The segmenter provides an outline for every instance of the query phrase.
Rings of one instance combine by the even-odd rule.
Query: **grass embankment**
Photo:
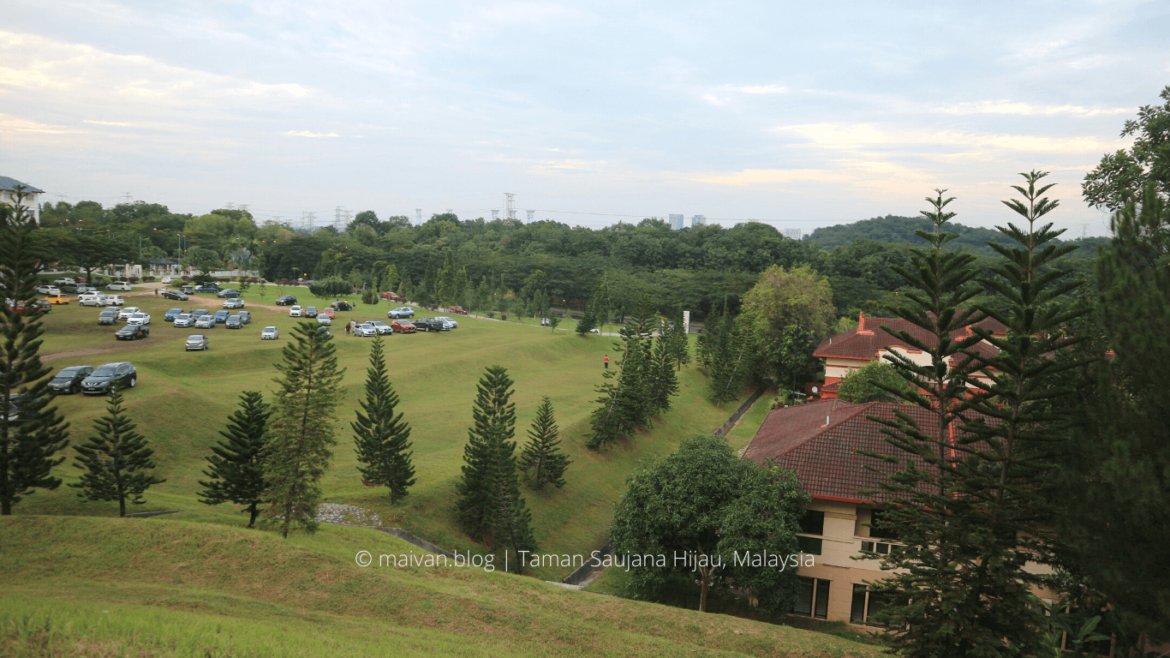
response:
[[[471,568],[357,567],[353,556],[363,549],[375,555],[419,551],[389,535],[365,529],[327,527],[314,536],[294,536],[285,542],[270,533],[173,520],[40,517],[0,518],[0,558],[6,566],[0,573],[0,656],[146,656],[461,655],[544,656],[551,655],[876,656],[876,649],[823,634],[568,590],[529,578]]]
[[[384,319],[389,306],[384,303],[339,313],[333,327],[340,365],[346,368],[333,465],[322,485],[328,501],[358,505],[377,512],[386,526],[400,526],[445,548],[474,548],[475,544],[458,530],[454,513],[454,486],[459,477],[477,382],[487,365],[503,364],[516,382],[517,440],[522,444],[542,395],[552,397],[565,449],[572,460],[563,490],[525,491],[541,553],[586,554],[606,540],[612,509],[641,458],[673,451],[682,439],[714,430],[737,408],[738,400],[717,408],[706,399],[706,380],[693,366],[681,371],[681,392],[672,409],[649,430],[602,454],[584,448],[589,416],[596,405],[595,386],[602,381],[602,356],[612,354],[614,339],[463,317],[457,331],[385,337],[393,382],[401,398],[400,409],[412,426],[417,483],[406,500],[392,507],[384,489],[364,487],[356,467],[350,424],[363,391],[370,339],[345,337],[341,326],[350,319]],[[147,492],[145,510],[180,509],[182,519],[241,525],[247,520],[228,505],[209,507],[196,501],[205,458],[243,390],[271,391],[275,364],[297,319],[289,318],[287,309],[269,307],[281,291],[270,285],[262,299],[254,287],[246,297],[254,321],[243,329],[179,330],[161,320],[168,307],[219,309],[223,302],[212,295],[194,295],[186,302],[173,302],[136,291],[125,296],[127,304],[141,307],[153,316],[151,337],[143,342],[115,341],[116,326],[97,326],[98,309],[58,306],[47,316],[43,352],[53,367],[130,360],[139,369],[138,387],[126,395],[126,409],[157,452],[158,475],[168,480]],[[65,487],[53,492],[38,492],[16,507],[16,514],[116,515],[116,504],[80,502],[72,489]],[[81,443],[105,408],[101,399],[70,395],[57,401],[72,426],[72,442]],[[209,351],[184,353],[185,336],[203,331],[211,336]],[[324,307],[329,300],[313,298],[300,288],[284,290],[297,295],[301,304]],[[279,341],[259,341],[260,329],[275,324],[282,334]],[[55,472],[69,483],[78,479],[71,458]],[[543,579],[560,579],[573,569],[541,568],[536,574]],[[751,440],[743,422],[731,442],[738,450]]]

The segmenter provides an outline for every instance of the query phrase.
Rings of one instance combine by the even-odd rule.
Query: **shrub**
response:
[[[362,292],[361,298],[363,303],[371,305],[375,305],[378,303],[379,299],[378,295],[372,290],[366,290]]]
[[[335,297],[350,294],[352,290],[352,285],[339,277],[334,276],[317,281],[309,287],[311,293],[316,296],[321,297]],[[363,294],[363,302],[366,298]]]

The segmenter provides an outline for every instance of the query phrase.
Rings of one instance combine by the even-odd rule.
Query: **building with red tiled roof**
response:
[[[925,354],[881,327],[885,327],[893,331],[904,331],[927,345],[933,345],[933,335],[901,318],[867,318],[862,311],[859,315],[859,328],[828,337],[818,346],[812,356],[825,359],[825,380],[820,392],[823,399],[835,399],[837,386],[841,380],[870,362],[883,359],[884,354],[895,352],[916,362],[930,358]],[[979,322],[953,333],[955,337],[973,334],[972,327],[979,327],[990,331],[993,335],[1006,336],[1007,327],[992,318],[985,318]],[[974,352],[990,357],[998,353],[997,349],[986,341],[982,341],[973,348]]]

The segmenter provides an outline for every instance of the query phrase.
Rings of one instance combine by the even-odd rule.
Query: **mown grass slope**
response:
[[[291,536],[287,542],[270,533],[177,520],[175,516],[140,519],[17,516],[0,519],[0,592],[0,656],[367,656],[580,656],[804,656],[876,657],[877,649],[819,633],[569,590],[534,579],[471,568],[358,567],[353,557],[362,549],[376,556],[420,551],[382,532],[331,526],[312,536]]]

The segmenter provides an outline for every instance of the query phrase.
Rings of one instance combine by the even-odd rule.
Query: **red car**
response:
[[[394,320],[390,326],[394,332],[403,333],[416,333],[417,331],[416,327],[408,320]]]
[[[380,295],[381,298],[393,301],[398,301],[400,298],[396,293],[392,292],[382,292]]]
[[[318,317],[323,316],[328,317],[331,319],[335,319],[336,315],[334,309],[330,308],[328,308],[318,311]]]

